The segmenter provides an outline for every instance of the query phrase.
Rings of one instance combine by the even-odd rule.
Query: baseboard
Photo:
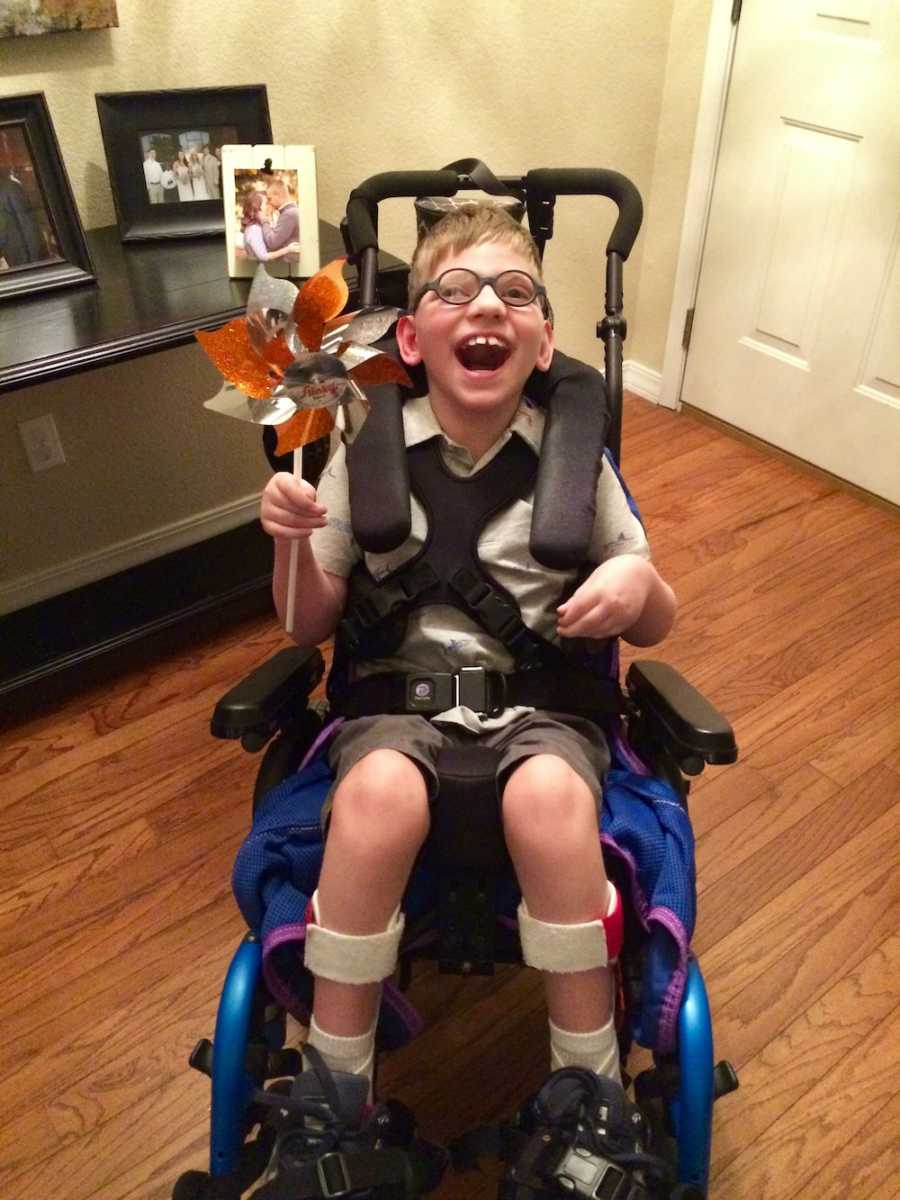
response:
[[[81,556],[0,585],[0,616],[21,610],[56,595],[67,593],[242,526],[254,521],[259,511],[259,493],[253,493],[211,510],[207,510],[89,554]]]
[[[659,403],[662,386],[662,374],[634,360],[626,360],[623,364],[623,389],[629,391],[655,403]]]
[[[0,720],[20,717],[23,713],[173,650],[189,647],[223,625],[261,612],[273,612],[271,596],[272,544],[256,519],[72,590],[45,599],[0,618]]]

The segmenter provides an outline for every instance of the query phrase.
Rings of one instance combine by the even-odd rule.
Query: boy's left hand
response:
[[[626,554],[609,559],[594,570],[567,602],[558,608],[558,634],[563,637],[580,637],[600,639],[616,636],[631,628],[642,615],[652,585],[655,572],[651,564],[639,556]]]

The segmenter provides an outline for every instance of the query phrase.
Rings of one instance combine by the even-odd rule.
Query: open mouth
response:
[[[490,335],[472,337],[461,343],[456,349],[456,357],[463,367],[470,371],[490,372],[499,369],[510,356],[511,350],[506,344],[496,337]]]

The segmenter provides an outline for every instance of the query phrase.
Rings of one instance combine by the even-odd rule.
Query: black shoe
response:
[[[361,1197],[411,1200],[438,1186],[447,1156],[437,1147],[418,1138],[412,1112],[394,1100],[370,1108],[367,1103],[369,1083],[365,1077],[329,1070],[313,1047],[306,1047],[303,1054],[311,1066],[293,1080],[289,1093],[265,1101],[276,1108],[270,1119],[276,1130],[276,1141],[266,1180],[254,1195],[254,1200],[321,1200],[350,1193]]]
[[[613,1080],[582,1068],[566,1068],[554,1072],[518,1117],[514,1156],[509,1155],[510,1166],[499,1188],[499,1200],[530,1200],[534,1196],[582,1197],[594,1200],[658,1200],[670,1196],[674,1181],[669,1164],[652,1150],[650,1132],[642,1113],[628,1099],[622,1087]]]

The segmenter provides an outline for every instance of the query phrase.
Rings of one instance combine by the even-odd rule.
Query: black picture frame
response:
[[[95,282],[94,269],[44,93],[40,92],[0,97],[0,302],[71,285]]]
[[[151,203],[145,178],[143,139],[168,138],[173,141],[192,131],[229,130],[228,140],[240,144],[269,144],[273,140],[265,84],[241,86],[95,94],[120,236],[123,242],[224,234],[225,221],[222,198],[192,199],[190,203]]]

